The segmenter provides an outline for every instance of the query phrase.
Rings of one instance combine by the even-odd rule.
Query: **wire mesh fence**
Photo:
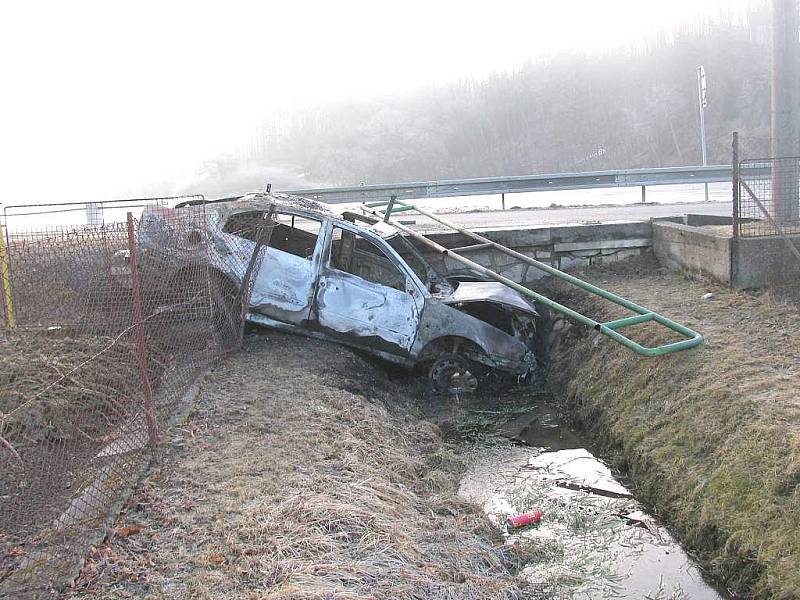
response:
[[[144,207],[160,206],[173,206],[179,203],[190,202],[202,203],[205,199],[201,194],[192,195],[118,199],[90,202],[58,202],[15,204],[3,205],[2,220],[12,231],[19,229],[26,230],[38,230],[48,226],[62,226],[78,227],[86,225],[93,226],[123,222],[128,211],[138,215]]]
[[[87,548],[102,538],[126,494],[141,473],[169,422],[186,409],[196,380],[210,365],[241,344],[242,318],[249,299],[246,272],[236,282],[222,275],[203,204],[174,210],[156,204],[145,208],[141,218],[77,227],[54,226],[5,232],[0,247],[2,325],[0,329],[0,597],[40,597],[74,577]],[[251,254],[249,273],[262,253],[250,246],[240,250]]]
[[[737,234],[742,237],[772,236],[800,234],[800,158],[741,159],[738,164],[738,180],[736,222]]]

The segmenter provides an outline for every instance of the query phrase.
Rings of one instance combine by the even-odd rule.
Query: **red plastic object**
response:
[[[508,518],[507,523],[508,527],[514,529],[530,525],[537,524],[541,521],[543,515],[542,512],[538,510],[532,513],[524,514]]]

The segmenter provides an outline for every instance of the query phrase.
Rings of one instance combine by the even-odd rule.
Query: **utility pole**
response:
[[[701,64],[697,69],[698,99],[700,120],[700,134],[702,161],[703,166],[707,166],[707,149],[705,123],[705,109],[707,105],[706,84],[706,79],[704,67]],[[708,184],[704,183],[705,193],[705,201],[708,202],[709,198]]]
[[[800,50],[798,19],[798,0],[773,0],[773,31],[771,117],[772,157],[779,159],[800,156],[800,125],[798,125],[800,96]],[[800,216],[800,198],[798,186],[798,160],[775,161],[772,172],[773,214],[776,220],[797,221]]]

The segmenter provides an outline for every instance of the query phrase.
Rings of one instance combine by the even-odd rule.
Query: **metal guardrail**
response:
[[[529,192],[552,190],[596,189],[614,187],[643,187],[657,185],[699,184],[731,181],[733,168],[729,165],[634,169],[573,173],[549,174],[419,182],[363,185],[359,186],[290,190],[283,193],[307,197],[328,203],[360,202],[388,200],[392,197],[399,199],[416,199]]]

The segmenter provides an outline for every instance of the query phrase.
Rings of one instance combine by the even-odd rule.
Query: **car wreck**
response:
[[[538,371],[535,347],[538,315],[534,302],[497,281],[469,281],[436,272],[406,236],[376,217],[350,212],[337,212],[335,208],[312,200],[275,194],[253,194],[237,198],[203,203],[207,231],[193,232],[194,239],[211,241],[208,265],[216,282],[234,298],[245,280],[248,266],[266,230],[268,235],[250,279],[249,305],[245,317],[250,323],[328,340],[365,351],[384,360],[424,372],[437,392],[449,394],[475,391],[482,379],[498,375],[524,381]],[[176,212],[192,210],[192,206],[180,205],[174,209],[154,208],[144,210],[138,240],[145,254],[158,255]],[[236,311],[232,305],[222,309]]]

